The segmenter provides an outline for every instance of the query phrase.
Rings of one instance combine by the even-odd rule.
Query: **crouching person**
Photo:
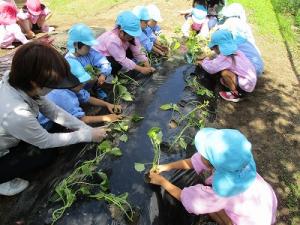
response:
[[[272,188],[256,171],[256,167],[251,150],[251,144],[244,135],[237,130],[231,129],[225,129],[203,128],[197,134],[195,138],[195,143],[198,153],[193,154],[192,158],[158,166],[158,170],[150,173],[151,183],[160,185],[174,197],[180,201],[188,212],[198,215],[203,214],[209,214],[212,219],[221,225],[236,225],[240,224],[247,225],[270,225],[275,223],[277,206],[277,198]],[[206,180],[206,185],[200,184],[193,186],[187,187],[182,190],[158,174],[173,169],[194,169],[198,174],[205,170],[212,172],[212,177]]]
[[[17,194],[27,188],[29,182],[21,178],[28,173],[39,169],[47,165],[55,159],[56,153],[52,148],[60,147],[82,142],[97,142],[106,137],[106,129],[101,127],[93,128],[69,114],[44,97],[51,89],[58,88],[71,88],[76,87],[79,83],[78,79],[70,74],[70,69],[68,63],[54,48],[39,42],[32,42],[24,45],[19,48],[14,55],[10,72],[6,74],[0,84],[0,96],[6,96],[0,99],[1,108],[0,109],[0,194],[9,196]],[[48,133],[38,122],[37,118],[39,111],[53,121],[71,130],[69,133]]]
[[[155,70],[150,64],[147,58],[141,49],[141,45],[138,39],[137,39],[141,34],[140,20],[130,11],[125,11],[120,13],[117,17],[116,23],[116,27],[111,31],[106,32],[101,35],[97,38],[98,43],[96,46],[92,47],[106,56],[112,67],[112,74],[117,75],[120,70],[127,71],[136,71],[146,75],[151,73],[155,71]]]
[[[220,81],[223,86],[227,87],[231,91],[222,91],[218,93],[224,100],[234,102],[238,102],[244,98],[246,94],[253,92],[256,86],[257,78],[255,68],[249,60],[242,51],[238,50],[236,43],[234,42],[232,34],[227,30],[218,30],[212,34],[211,40],[209,44],[209,47],[214,50],[217,55],[214,59],[205,58],[204,60],[200,60],[199,62],[203,69],[209,73],[214,75],[220,72],[221,76]]]
[[[122,115],[114,114],[121,112],[121,105],[114,105],[97,98],[90,96],[90,94],[87,90],[83,88],[86,82],[90,81],[90,78],[86,71],[82,68],[81,72],[77,70],[76,76],[80,82],[77,86],[71,89],[56,89],[47,94],[46,98],[51,101],[75,117],[76,117],[87,124],[90,124],[102,122],[114,122],[120,119],[122,119]],[[87,116],[84,111],[79,104],[85,104],[87,103],[96,106],[104,107],[112,114],[104,115]],[[54,122],[52,121],[42,114],[40,114],[38,119],[41,125],[48,130],[52,128]],[[74,61],[73,63],[80,62]],[[73,65],[71,64],[71,69]]]

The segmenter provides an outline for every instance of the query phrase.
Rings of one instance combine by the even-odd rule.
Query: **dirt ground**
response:
[[[279,207],[277,220],[277,224],[283,225],[294,224],[300,224],[300,155],[300,90],[299,81],[296,76],[289,61],[287,51],[282,40],[273,41],[272,36],[262,36],[253,28],[257,44],[261,51],[265,62],[265,72],[258,82],[256,90],[244,101],[237,104],[228,102],[218,99],[217,119],[210,126],[221,128],[233,128],[241,130],[249,139],[253,145],[253,150],[257,164],[258,171],[275,189],[279,202]],[[102,10],[91,16],[87,12],[87,16],[80,18],[55,15],[50,19],[50,24],[56,24],[58,33],[65,32],[74,22],[83,22],[91,26],[112,29],[116,16],[120,10],[131,9],[138,4],[155,2],[161,10],[164,20],[161,24],[163,31],[167,34],[172,33],[176,27],[183,23],[183,18],[176,12],[190,7],[191,1],[169,1],[165,0],[149,1],[144,1],[130,0]]]

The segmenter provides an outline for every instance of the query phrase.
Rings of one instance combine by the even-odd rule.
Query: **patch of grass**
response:
[[[256,30],[257,28],[258,32],[264,35],[269,35],[276,39],[280,38],[281,34],[280,33],[278,24],[275,12],[271,3],[270,0],[229,0],[228,3],[234,3],[234,2],[242,4],[247,11],[248,15],[247,19],[251,23],[256,25]]]

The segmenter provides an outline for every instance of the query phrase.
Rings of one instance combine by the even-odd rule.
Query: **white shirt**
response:
[[[92,133],[91,135],[92,128],[88,126],[84,123],[66,112],[65,111],[46,99],[44,96],[37,99],[33,99],[24,92],[11,86],[8,81],[8,72],[5,73],[0,84],[0,157],[8,153],[10,148],[16,146],[21,140],[42,149],[64,146],[82,142],[90,142],[92,138]],[[39,112],[40,112],[53,121],[61,125],[75,131],[67,133],[48,133],[38,122],[37,117]]]

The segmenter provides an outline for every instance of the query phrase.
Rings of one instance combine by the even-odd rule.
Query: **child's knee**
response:
[[[235,73],[234,73],[229,70],[225,70],[221,71],[221,76],[224,77],[228,77],[235,78],[236,77]]]

